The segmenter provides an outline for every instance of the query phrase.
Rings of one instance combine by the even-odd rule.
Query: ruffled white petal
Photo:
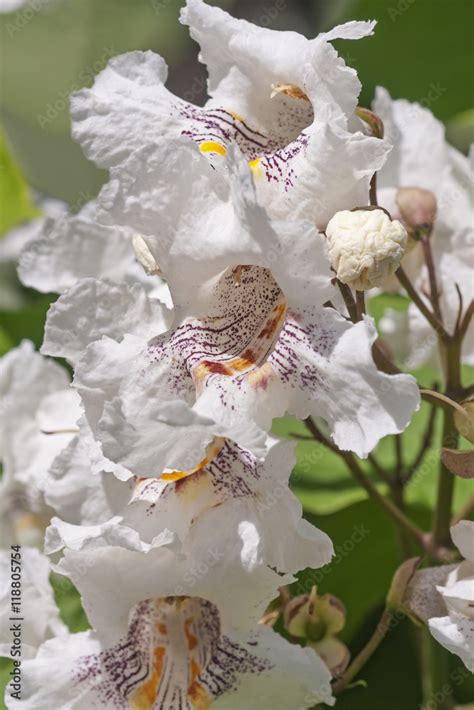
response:
[[[62,391],[69,402],[70,396],[67,389],[69,383],[66,371],[57,364],[35,352],[31,343],[24,341],[19,347],[12,350],[0,360],[0,455],[4,471],[4,480],[15,479],[24,483],[40,479],[45,470],[56,454],[67,442],[71,437],[60,435],[56,438],[42,432],[42,426],[48,427],[51,423],[51,410],[58,401],[54,394]],[[68,414],[67,427],[74,423]],[[54,399],[47,400],[50,395]]]
[[[464,520],[451,527],[451,537],[454,543],[463,557],[467,560],[474,562],[474,521]]]
[[[474,633],[473,620],[463,616],[457,617],[447,616],[445,617],[433,618],[429,620],[429,628],[431,633],[436,640],[449,651],[455,655],[459,656],[469,670],[474,674]]]
[[[89,203],[78,215],[54,220],[47,219],[39,237],[30,242],[22,253],[19,261],[18,272],[21,281],[27,286],[44,293],[63,293],[83,278],[110,279],[116,281],[128,280],[150,282],[136,261],[132,245],[131,233],[115,228],[107,228],[97,223],[94,217],[94,203]]]
[[[107,473],[94,469],[94,447],[93,442],[82,430],[80,435],[74,437],[71,441],[56,457],[49,469],[43,488],[45,501],[61,518],[69,523],[91,525],[105,522],[120,512],[130,497],[130,485]]]
[[[0,655],[22,660],[34,657],[39,646],[47,639],[53,636],[63,636],[66,632],[66,627],[60,618],[54,599],[52,588],[49,583],[50,565],[49,561],[39,550],[25,547],[20,550],[21,561],[17,562],[16,553],[11,549],[0,552]],[[11,583],[19,577],[21,582],[16,588],[22,593],[18,596],[13,595]],[[13,625],[21,628],[19,644],[15,643],[12,629]],[[18,608],[13,605],[19,601]]]
[[[67,206],[62,202],[58,200],[48,198],[40,201],[38,206],[43,216],[38,217],[11,229],[9,232],[3,235],[0,241],[0,263],[16,262],[22,251],[30,242],[39,237],[44,227],[45,220],[49,218],[58,218],[67,214]]]
[[[112,709],[106,704],[97,704],[97,697],[88,685],[82,687],[75,682],[75,671],[79,658],[86,658],[100,653],[101,647],[99,642],[90,631],[68,635],[48,640],[40,648],[36,658],[24,661],[22,665],[22,689],[20,698],[13,696],[14,690],[9,684],[5,700],[8,710],[13,708],[21,710],[50,710],[54,707],[58,710],[95,710],[99,708]]]
[[[88,345],[104,336],[120,341],[125,333],[129,333],[146,338],[166,330],[171,319],[169,310],[155,299],[148,299],[145,290],[140,284],[114,283],[88,278],[80,281],[50,307],[46,324],[42,352],[52,356],[63,357],[75,363]]]

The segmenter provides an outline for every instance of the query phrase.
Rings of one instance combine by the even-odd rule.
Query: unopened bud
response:
[[[437,203],[435,195],[430,191],[425,189],[414,187],[402,187],[397,191],[395,199],[397,205],[400,211],[403,223],[411,236],[415,239],[419,239],[423,236],[430,234],[436,217],[437,209]]]
[[[404,602],[406,590],[421,561],[419,557],[411,558],[402,563],[395,573],[393,577],[389,591],[386,600],[387,607],[393,610],[404,610],[405,603]]]
[[[363,121],[367,124],[370,130],[370,134],[375,137],[382,139],[384,136],[384,126],[382,121],[380,117],[369,109],[362,107],[357,107],[355,111],[356,115]]]
[[[286,605],[284,611],[284,622],[286,630],[293,636],[305,640],[306,645],[314,649],[326,664],[333,674],[337,675],[344,670],[350,659],[349,649],[336,636],[344,627],[346,614],[345,609],[341,601],[331,594],[318,596],[316,587],[313,587],[310,594],[301,595],[290,600]]]
[[[385,210],[378,208],[374,209],[358,209],[353,211],[345,210],[336,213],[329,222],[326,230],[331,264],[340,281],[357,290],[365,290],[382,285],[387,278],[397,270],[403,257],[407,243],[407,232],[399,221],[391,219]]]

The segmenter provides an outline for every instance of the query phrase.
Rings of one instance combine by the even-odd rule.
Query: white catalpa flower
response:
[[[344,210],[335,214],[328,223],[326,230],[329,248],[329,258],[339,280],[352,288],[363,291],[381,285],[390,274],[394,273],[399,266],[407,244],[407,232],[399,221],[390,219],[383,209],[366,210],[362,209],[354,211]]]
[[[218,169],[231,143],[237,145],[251,166],[259,198],[272,216],[308,218],[322,230],[335,211],[367,204],[370,178],[385,162],[388,145],[361,132],[363,125],[353,114],[361,86],[355,71],[346,66],[329,42],[338,38],[357,39],[372,34],[374,22],[350,22],[312,40],[292,32],[278,32],[257,27],[197,0],[189,0],[182,17],[201,46],[201,57],[208,67],[210,99],[204,108],[183,101],[165,89],[167,70],[162,58],[150,52],[134,52],[114,58],[98,76],[93,87],[76,93],[72,98],[73,137],[80,143],[86,155],[100,166],[109,169],[124,162],[138,149],[147,148],[164,136],[171,147],[175,139],[184,136],[193,140]],[[168,163],[161,164],[163,179],[169,173]],[[139,175],[143,170],[137,160],[133,166]],[[360,129],[353,134],[348,128]]]
[[[440,295],[440,305],[446,329],[452,333],[458,316],[460,302],[457,286],[461,292],[465,308],[474,296],[472,273],[474,266],[474,214],[472,196],[472,154],[469,160],[446,142],[444,126],[429,111],[418,104],[402,100],[393,101],[384,89],[378,88],[373,108],[384,122],[386,139],[394,146],[386,163],[377,175],[379,203],[389,211],[395,219],[403,219],[397,200],[397,191],[401,188],[421,188],[429,191],[436,197],[436,214],[430,239]],[[408,313],[409,337],[409,361],[416,367],[424,365],[436,356],[436,339],[432,337],[431,327],[412,303]],[[403,264],[412,282],[428,302],[429,282],[420,244],[411,245]],[[463,361],[474,364],[474,327],[472,323],[463,345]],[[387,290],[398,288],[393,282],[387,282]],[[392,330],[397,327],[394,323],[388,326]]]
[[[31,343],[24,341],[21,345],[0,359],[0,458],[3,468],[1,483],[0,520],[2,545],[7,546],[18,542],[27,545],[41,545],[45,528],[52,511],[44,500],[43,487],[49,469],[56,457],[69,443],[74,436],[76,424],[80,412],[78,395],[70,388],[67,372],[54,362],[35,352]]]
[[[438,591],[442,597],[448,612],[448,616],[431,618],[428,622],[431,633],[436,640],[451,652],[459,656],[470,671],[474,673],[474,522],[464,520],[451,528],[451,536],[454,543],[465,560],[449,574],[443,586],[437,586]]]
[[[49,582],[50,564],[49,559],[36,549],[25,547],[18,553],[14,550],[0,550],[0,656],[21,660],[34,657],[39,646],[47,639],[62,636],[67,633],[67,628],[61,620],[55,602],[52,589]],[[12,574],[20,575],[21,579],[20,585],[19,612],[15,614],[11,607],[16,598],[12,594]],[[15,621],[14,616],[21,617],[21,637],[14,636],[11,628]]]
[[[152,710],[192,710],[211,707],[217,710],[234,710],[238,707],[253,710],[272,706],[276,710],[286,710],[290,707],[309,708],[316,702],[334,703],[331,695],[330,673],[312,650],[291,645],[270,629],[263,625],[248,633],[237,632],[225,624],[217,607],[203,598],[186,596],[169,596],[143,600],[130,608],[126,633],[114,644],[108,645],[101,642],[94,632],[77,633],[51,640],[43,644],[36,658],[22,664],[23,685],[21,701],[6,697],[8,709],[43,710],[74,707],[78,710],[145,708]]]
[[[404,376],[390,377],[376,370],[370,351],[376,333],[370,318],[353,326],[331,308],[321,308],[332,292],[329,268],[324,254],[325,238],[308,224],[271,222],[257,202],[248,166],[230,150],[225,173],[217,173],[191,144],[177,144],[171,149],[162,143],[152,150],[141,179],[119,167],[100,197],[105,217],[128,225],[141,235],[167,279],[175,307],[173,329],[147,341],[132,331],[119,342],[105,338],[90,345],[76,367],[74,384],[80,390],[89,423],[106,456],[140,476],[159,476],[165,468],[191,469],[203,456],[203,450],[214,436],[224,436],[261,456],[263,436],[274,418],[289,411],[301,417],[324,416],[339,446],[366,455],[383,435],[404,430],[419,400],[415,381]],[[51,307],[50,318],[55,320],[54,344],[48,319],[45,353],[66,356],[67,329],[91,306],[87,295],[72,291]],[[162,150],[168,155],[170,168],[166,181],[161,174]],[[60,310],[72,314],[61,328]],[[185,403],[192,409],[184,416]],[[351,388],[344,386],[350,376]]]
[[[86,528],[53,521],[48,543],[50,551],[65,550],[57,571],[70,577],[81,593],[85,610],[95,631],[71,635],[45,642],[34,661],[22,664],[23,685],[21,701],[7,698],[7,708],[27,708],[74,707],[84,710],[94,707],[173,709],[180,706],[189,710],[197,707],[250,708],[264,707],[270,702],[283,710],[289,707],[308,708],[321,701],[331,704],[330,673],[313,651],[290,645],[267,627],[255,624],[276,590],[276,586],[287,581],[255,558],[256,535],[242,522],[239,535],[225,526],[225,503],[207,517],[207,558],[202,555],[199,529],[185,554],[169,533],[159,535],[149,544],[141,541],[137,533],[115,519],[105,525]],[[248,556],[249,565],[242,570],[241,555]],[[197,555],[194,569],[190,564],[188,553]]]

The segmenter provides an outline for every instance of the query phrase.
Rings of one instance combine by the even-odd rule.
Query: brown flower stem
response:
[[[374,471],[381,481],[386,483],[390,488],[392,484],[392,480],[388,473],[383,469],[376,458],[374,454],[368,454],[368,459]]]
[[[465,312],[464,316],[460,322],[458,330],[455,334],[459,337],[459,339],[463,340],[471,321],[474,314],[474,301],[471,302]]]
[[[358,320],[363,320],[363,316],[366,314],[365,293],[362,291],[356,291],[356,311]]]
[[[430,298],[433,309],[434,315],[441,324],[443,323],[443,319],[441,311],[439,297],[440,295],[437,284],[436,272],[434,264],[430,236],[428,235],[424,235],[421,240],[425,262],[427,266],[430,285]]]
[[[336,282],[348,311],[349,315],[351,319],[354,323],[359,320],[357,312],[357,307],[351,289],[345,284],[336,278]]]
[[[313,420],[309,418],[305,420],[305,424],[315,440],[324,445],[343,459],[352,475],[368,494],[392,519],[398,526],[406,532],[417,542],[419,546],[425,549],[425,533],[413,523],[391,500],[380,493],[377,488],[366,475],[360,466],[355,456],[350,452],[340,450],[322,434]]]
[[[400,266],[395,273],[398,279],[412,300],[433,328],[441,337],[445,338],[449,337],[442,324],[438,319],[431,311],[416,290],[402,267]]]
[[[388,374],[402,374],[402,372],[386,355],[378,340],[372,345],[372,353],[374,361],[376,365],[379,370]]]
[[[405,485],[409,482],[414,474],[418,469],[430,447],[434,438],[434,433],[437,411],[437,407],[432,404],[426,428],[425,429],[421,443],[415,458],[405,472],[404,481]]]
[[[389,631],[391,627],[394,614],[390,609],[386,607],[371,638],[360,652],[352,661],[344,673],[333,685],[333,693],[336,695],[340,694],[356,677],[360,671],[380,645],[383,640]]]
[[[402,434],[399,434],[394,437],[394,442],[396,465],[396,476],[400,481],[402,477],[402,472],[404,467],[403,458],[403,443]]]
[[[377,173],[375,172],[372,177],[370,183],[369,193],[369,197],[370,205],[373,206],[378,206],[377,193]]]

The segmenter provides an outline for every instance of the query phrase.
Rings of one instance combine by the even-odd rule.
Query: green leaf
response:
[[[68,627],[72,633],[88,630],[87,629],[91,628],[81,604],[81,599],[79,593],[70,580],[66,577],[53,573],[50,577],[51,584],[53,588],[56,603],[59,608],[61,617]]]
[[[377,19],[377,24],[373,37],[354,42],[338,42],[337,47],[350,66],[356,69],[363,86],[360,104],[369,107],[376,86],[381,85],[387,88],[394,98],[403,98],[418,102],[432,111],[436,116],[445,121],[460,112],[472,108],[472,97],[470,71],[474,57],[472,40],[473,4],[467,0],[460,0],[454,3],[441,0],[392,0],[386,3],[379,0],[354,0],[343,5],[343,11],[336,17],[332,16],[331,20],[336,21]]]
[[[467,153],[471,144],[474,142],[474,109],[463,111],[452,118],[447,125],[447,136],[450,143],[463,152]]]
[[[40,295],[34,294],[34,300],[25,307],[19,310],[13,311],[0,311],[0,329],[9,339],[12,346],[16,346],[25,338],[33,341],[37,349],[41,346],[43,339],[44,326],[47,312],[51,303],[56,297],[53,295]],[[35,292],[26,292],[32,294]]]
[[[40,213],[33,203],[29,188],[19,168],[16,163],[8,146],[3,132],[0,128],[0,235],[2,235],[18,224],[38,216]]]

